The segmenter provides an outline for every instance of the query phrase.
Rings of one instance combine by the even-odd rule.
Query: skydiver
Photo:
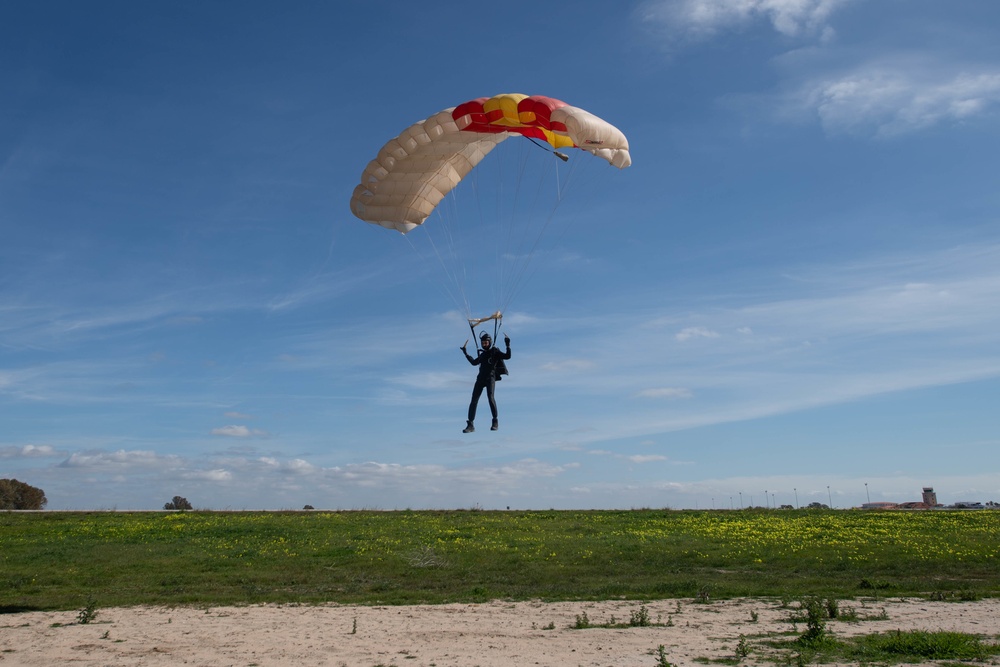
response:
[[[470,364],[480,366],[472,394],[468,415],[467,425],[463,433],[475,432],[474,423],[478,403],[485,388],[492,415],[492,421],[491,430],[498,430],[498,414],[494,394],[496,381],[500,379],[502,374],[506,374],[506,367],[503,361],[511,359],[510,340],[506,334],[503,338],[507,348],[503,353],[498,349],[492,346],[492,339],[488,333],[484,331],[480,337],[481,350],[475,359],[466,350],[467,341],[460,348],[465,355]]]

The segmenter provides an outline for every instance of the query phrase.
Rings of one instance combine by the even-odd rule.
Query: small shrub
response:
[[[88,624],[94,621],[98,614],[96,602],[93,598],[89,598],[85,607],[78,612],[77,621],[80,624]]]
[[[806,619],[807,629],[797,640],[800,644],[811,647],[815,647],[823,643],[826,638],[826,622],[824,616],[824,611],[818,599],[813,598],[803,602],[807,615]]]
[[[735,653],[737,660],[744,660],[750,653],[750,647],[744,635],[740,633],[739,640],[736,646]]]
[[[646,627],[651,625],[648,610],[645,606],[641,606],[640,609],[631,613],[629,625],[632,627]]]
[[[657,659],[656,667],[673,667],[673,665],[667,660],[665,646],[661,644],[657,648]]]
[[[573,625],[574,629],[586,629],[592,627],[586,611],[576,616],[575,624]]]
[[[855,608],[848,606],[839,612],[838,620],[849,622],[855,622],[859,620],[858,614]]]

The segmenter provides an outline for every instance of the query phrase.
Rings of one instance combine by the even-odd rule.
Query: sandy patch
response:
[[[733,657],[741,633],[752,642],[757,635],[792,631],[791,611],[775,601],[746,599],[701,604],[686,600],[545,603],[532,602],[386,607],[328,605],[322,606],[271,605],[217,608],[180,608],[146,607],[99,609],[97,618],[89,624],[77,624],[77,612],[36,612],[0,615],[0,664],[24,666],[80,665],[89,666],[258,666],[295,665],[431,667],[568,666],[606,667],[657,666],[656,647],[664,644],[668,661],[677,667],[704,664],[695,660]],[[1000,600],[954,603],[891,599],[880,601],[846,601],[840,608],[855,607],[860,617],[885,615],[889,619],[829,623],[829,630],[840,636],[901,629],[956,630],[996,638],[1000,633]],[[578,615],[586,614],[592,625],[627,621],[645,605],[651,623],[668,624],[645,627],[572,629]],[[747,664],[759,663],[752,654]]]

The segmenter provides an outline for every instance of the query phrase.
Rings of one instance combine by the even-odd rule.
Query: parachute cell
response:
[[[478,98],[442,111],[412,125],[386,144],[364,170],[351,198],[351,211],[361,220],[397,230],[405,234],[424,222],[446,195],[501,142],[514,135],[520,135],[548,143],[553,149],[578,148],[605,160],[615,167],[624,168],[631,164],[628,142],[624,134],[611,124],[586,111],[549,97],[506,94],[488,98]]]

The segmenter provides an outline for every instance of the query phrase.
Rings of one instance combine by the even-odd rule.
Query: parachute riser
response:
[[[498,311],[489,316],[481,318],[471,318],[467,320],[474,340],[479,340],[476,335],[475,327],[485,322],[492,320],[494,323],[494,329],[492,338],[493,342],[497,340],[503,316],[501,312]],[[482,351],[477,342],[477,350]]]

